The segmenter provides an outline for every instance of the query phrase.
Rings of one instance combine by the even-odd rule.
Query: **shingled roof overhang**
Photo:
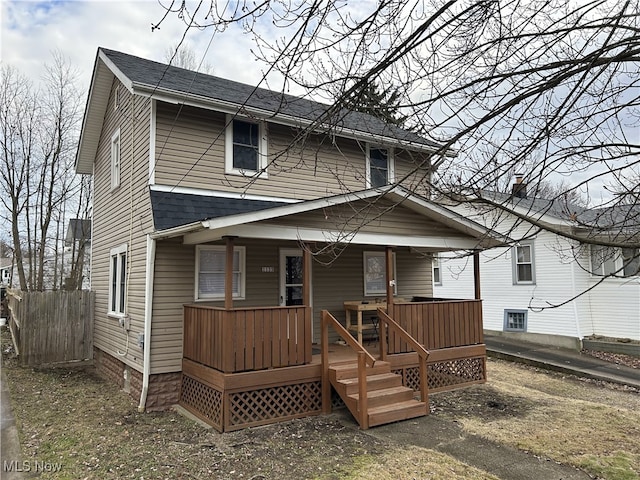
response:
[[[362,244],[404,246],[429,249],[433,251],[468,250],[498,246],[511,241],[508,237],[499,234],[444,207],[397,186],[384,190],[372,189],[313,200],[287,204],[275,205],[269,208],[266,204],[253,203],[245,212],[219,216],[157,231],[152,236],[156,239],[179,236],[183,236],[184,244],[199,244],[218,240],[226,236],[249,238],[288,240],[332,243],[336,242]],[[269,222],[284,217],[363,200],[374,201],[378,197],[382,197],[428,218],[443,224],[462,234],[448,237],[435,234],[431,237],[369,232],[348,232],[314,228],[288,227]],[[164,195],[177,195],[169,193]]]
[[[189,105],[234,114],[239,111],[271,122],[298,128],[312,127],[314,131],[327,131],[342,137],[430,153],[442,150],[442,145],[364,113],[343,111],[332,112],[332,116],[328,117],[329,105],[224,79],[171,66],[115,51],[99,48],[96,57],[76,158],[76,172],[91,174],[113,79],[118,78],[130,93],[170,103]],[[439,153],[449,155],[455,153],[450,149]]]

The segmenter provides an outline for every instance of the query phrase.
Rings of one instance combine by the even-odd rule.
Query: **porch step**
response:
[[[407,401],[371,408],[368,409],[368,419],[370,427],[423,416],[427,415],[428,411],[428,407],[427,403],[415,400],[409,400]]]
[[[389,373],[376,374],[372,375],[367,375],[367,390],[368,392],[400,386],[402,386],[402,379],[400,375],[389,372]],[[348,378],[337,381],[337,384],[342,387],[342,390],[346,396],[359,393],[359,381],[357,377],[354,378]]]
[[[389,362],[377,361],[374,366],[366,368],[367,421],[369,426],[374,426],[425,415],[429,412],[427,403],[415,400],[413,389],[402,385],[402,377],[392,372]],[[329,366],[329,376],[331,384],[344,401],[347,407],[356,419],[360,422],[359,411],[359,383],[357,363],[351,362],[346,362]]]
[[[357,378],[358,374],[358,370],[357,363],[351,362],[344,362],[342,363],[332,364],[330,368],[330,375],[332,376],[331,380],[339,380],[351,378]],[[373,367],[366,366],[367,375],[373,374],[390,373],[390,362],[377,361]]]
[[[398,386],[394,387],[379,390],[367,391],[367,404],[370,409],[374,407],[388,405],[392,403],[398,403],[414,399],[414,393],[412,389],[404,386]],[[349,400],[357,404],[359,396],[357,392],[348,396]]]

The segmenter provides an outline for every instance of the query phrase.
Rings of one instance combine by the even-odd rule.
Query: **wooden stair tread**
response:
[[[372,399],[377,397],[390,396],[394,394],[404,394],[410,391],[413,398],[413,389],[403,386],[397,386],[383,389],[368,391],[367,394],[367,399]],[[348,397],[358,401],[359,397],[358,393],[348,395]]]
[[[399,375],[392,373],[383,373],[381,374],[375,374],[367,376],[367,384],[374,384],[381,381],[399,379],[401,382],[401,378]],[[350,378],[341,379],[337,382],[346,386],[353,385],[357,385],[359,383],[359,379],[356,377],[348,377]]]
[[[415,400],[409,400],[407,401],[374,407],[368,409],[368,418],[369,426],[375,426],[408,419],[415,418],[427,415],[427,403]]]

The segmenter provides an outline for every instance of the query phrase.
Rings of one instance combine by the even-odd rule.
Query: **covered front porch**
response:
[[[167,266],[179,254],[188,259],[189,247],[194,248],[195,285],[181,284],[195,293],[195,302],[183,302],[181,405],[222,432],[327,412],[337,405],[347,405],[363,428],[428,412],[428,393],[486,381],[477,255],[473,255],[476,283],[476,299],[463,301],[432,298],[432,261],[434,253],[447,250],[475,250],[498,242],[483,228],[430,201],[394,187],[383,196],[373,190],[217,218],[168,231],[163,238],[182,237],[181,246],[172,240],[158,245]],[[365,321],[373,323],[374,338],[347,328],[347,304],[369,305]],[[408,410],[394,410],[394,402]]]

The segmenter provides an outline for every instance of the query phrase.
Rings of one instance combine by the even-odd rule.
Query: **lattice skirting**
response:
[[[180,404],[202,419],[213,426],[217,430],[222,432],[224,424],[223,419],[223,393],[187,375],[183,374],[180,400]]]
[[[320,381],[314,381],[242,391],[223,392],[209,386],[183,373],[183,378],[181,398],[181,405],[208,423],[221,432],[236,430],[252,426],[263,425],[322,413],[322,390]]]
[[[236,392],[228,394],[229,406],[229,415],[228,430],[247,427],[254,425],[261,425],[289,419],[298,418],[321,412],[322,407],[321,388],[321,382],[307,382],[297,384],[277,386],[241,392]]]
[[[485,364],[484,357],[474,357],[427,364],[427,373],[428,391],[433,392],[451,390],[459,387],[465,385],[484,382],[486,379]],[[406,367],[393,372],[403,376],[403,384],[417,391],[420,390],[419,367]]]

